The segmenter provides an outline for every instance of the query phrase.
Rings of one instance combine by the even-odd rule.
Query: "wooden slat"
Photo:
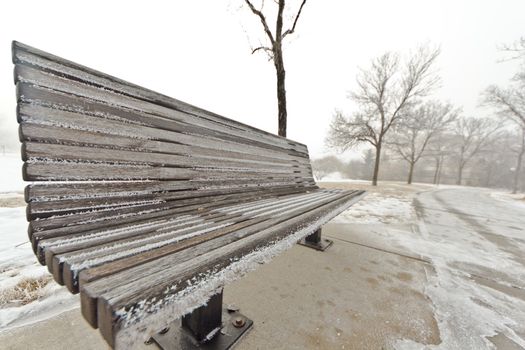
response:
[[[124,108],[136,111],[142,111],[147,113],[165,118],[188,123],[235,136],[240,140],[250,140],[245,137],[252,137],[251,141],[254,145],[265,146],[272,149],[284,149],[301,154],[306,154],[306,149],[302,146],[294,146],[276,139],[276,142],[266,142],[257,137],[259,135],[252,133],[246,133],[220,124],[208,122],[163,106],[127,97],[123,95],[99,88],[73,80],[66,80],[24,65],[15,65],[15,81],[36,85],[46,88],[100,102],[113,106],[120,106]],[[24,96],[23,91],[20,97]]]
[[[231,259],[235,260],[259,247],[282,237],[295,230],[300,226],[306,226],[320,217],[328,214],[339,206],[346,207],[349,199],[347,195],[326,205],[321,205],[316,208],[291,217],[287,220],[282,220],[278,223],[274,222],[265,229],[254,232],[241,230],[232,235],[226,235],[220,240],[210,240],[188,249],[150,261],[97,280],[87,284],[83,278],[88,275],[88,270],[81,274],[81,294],[83,314],[94,313],[92,307],[96,306],[98,325],[107,341],[111,342],[120,325],[112,310],[131,307],[141,299],[148,300],[163,292],[167,286],[171,287],[204,272],[211,266],[218,266],[225,267],[231,263]],[[147,284],[154,287],[140,292],[136,289],[142,289],[139,280],[148,278],[142,271],[149,271],[148,276],[160,284]],[[173,266],[178,266],[168,271],[162,270],[162,265],[177,261]],[[174,294],[185,286],[183,286],[173,289]],[[188,274],[181,274],[181,270],[187,270]],[[164,277],[157,281],[160,272]],[[113,286],[112,290],[108,290],[107,285]],[[188,265],[184,265],[184,261],[188,261]],[[132,287],[126,293],[125,289]]]
[[[300,145],[306,150],[305,146],[291,140],[278,137],[272,134],[259,130],[247,125],[227,119],[216,114],[160,94],[136,85],[72,62],[31,47],[17,42],[13,42],[13,63],[22,63],[45,70],[66,78],[85,81],[89,84],[94,85],[123,94],[148,101],[182,111],[240,129],[242,129],[262,136],[273,143],[278,142],[286,142],[292,145]]]
[[[20,124],[25,122],[36,125],[61,127],[51,136],[56,140],[67,139],[70,129],[86,133],[79,136],[86,139],[89,144],[96,144],[100,142],[100,137],[96,138],[93,134],[109,134],[116,138],[116,143],[112,147],[131,145],[138,145],[147,150],[148,140],[162,141],[161,145],[152,143],[150,151],[186,151],[186,154],[193,154],[193,148],[186,149],[176,146],[185,145],[198,147],[196,151],[211,150],[221,149],[228,152],[232,151],[243,154],[258,155],[285,160],[296,160],[306,164],[307,156],[289,151],[257,146],[250,142],[242,143],[236,140],[222,138],[218,135],[197,133],[188,130],[189,126],[153,116],[132,117],[130,112],[117,110],[118,116],[108,115],[105,110],[99,111],[101,107],[96,106],[97,110],[87,114],[83,111],[90,101],[76,101],[78,98],[60,94],[31,85],[19,83],[19,91],[22,101],[17,110],[18,117]],[[70,111],[56,107],[68,103],[75,103]],[[36,102],[47,104],[45,105],[34,104]],[[22,103],[27,100],[31,103]]]
[[[149,228],[142,223],[139,230],[135,230],[133,225],[128,226],[130,233],[124,237],[120,231],[112,236],[109,232],[104,236],[96,236],[91,239],[85,235],[79,235],[76,243],[73,236],[68,237],[70,243],[44,240],[41,244],[46,244],[45,254],[47,266],[53,262],[54,255],[68,253],[68,254],[59,256],[53,265],[57,266],[66,263],[74,263],[79,255],[81,261],[87,259],[88,252],[98,252],[98,255],[91,254],[88,259],[93,260],[97,255],[99,260],[110,261],[118,258],[114,255],[117,251],[122,258],[133,253],[129,250],[131,246],[140,245],[140,250],[148,249],[141,245],[151,241],[155,241],[160,238],[159,234],[165,231],[163,240],[169,240],[169,226],[173,224],[173,219],[165,223],[159,223]],[[306,205],[314,201],[319,202],[333,195],[329,193],[322,192],[308,195],[299,195],[286,199],[278,199],[264,205],[260,208],[250,210],[249,208],[232,213],[213,213],[205,216],[199,212],[199,217],[210,223],[223,222],[229,220],[233,220],[232,224],[240,220],[242,221],[257,216],[271,215],[272,218],[280,215],[279,211],[283,208],[289,209]],[[61,268],[53,267],[54,274],[57,281],[61,281]],[[187,229],[188,233],[202,228],[198,225]],[[90,263],[84,263],[84,268],[95,266],[95,261]],[[58,243],[56,247],[49,244]],[[72,275],[64,278],[71,279]],[[75,276],[79,272],[74,270]],[[118,248],[109,248],[116,245]]]
[[[260,191],[259,187],[237,187],[213,189],[187,190],[183,190],[170,192],[166,191],[157,193],[128,195],[121,196],[119,197],[115,196],[99,198],[76,198],[46,201],[41,201],[28,203],[28,215],[29,219],[43,218],[56,215],[60,215],[91,210],[125,206],[140,202],[162,202],[193,198],[214,196],[219,195]],[[273,188],[280,188],[284,189],[292,187],[292,184],[284,184],[282,185],[274,185]]]
[[[42,220],[32,221],[31,237],[34,249],[42,238],[49,238],[68,235],[68,234],[108,227],[134,222],[138,220],[151,218],[204,208],[212,206],[220,206],[232,203],[237,203],[242,202],[246,203],[260,199],[278,196],[289,196],[295,193],[300,193],[308,191],[315,190],[315,187],[311,188],[300,187],[280,189],[266,188],[258,191],[231,195],[225,195],[210,197],[201,197],[181,200],[173,202],[167,202],[151,205],[145,205],[138,208],[123,208],[111,210],[92,211],[73,215],[57,216]]]
[[[74,293],[81,291],[82,312],[89,323],[99,330],[112,347],[116,336],[134,322],[125,323],[133,314],[124,310],[141,309],[142,303],[167,302],[174,294],[186,288],[188,282],[220,271],[238,259],[259,249],[263,250],[292,233],[307,229],[311,231],[359,199],[363,191],[320,190],[314,182],[307,147],[300,143],[268,133],[19,43],[13,42],[13,58],[20,140],[22,144],[23,179],[36,182],[25,188],[30,240],[39,262],[47,265],[55,280]]]
[[[307,167],[309,163],[307,159],[285,156],[277,158],[272,155],[254,154],[245,153],[222,149],[222,150],[185,145],[178,143],[127,137],[107,133],[73,129],[41,124],[34,124],[26,122],[21,122],[19,130],[21,141],[29,141],[73,145],[82,145],[100,147],[121,149],[178,155],[194,156],[206,159],[216,159],[234,160],[238,162],[247,163],[291,166],[298,165]]]
[[[266,179],[247,179],[243,180],[231,179],[192,181],[130,181],[76,182],[57,182],[35,183],[27,186],[25,190],[25,200],[28,202],[42,202],[66,199],[75,199],[107,197],[107,198],[120,197],[127,197],[137,195],[150,195],[148,194],[161,195],[165,192],[171,192],[189,190],[210,189],[227,189],[239,187],[276,187],[288,185],[291,186],[313,186],[316,184],[310,179],[306,178],[302,180],[282,178]]]
[[[253,144],[240,142],[208,135],[206,136],[191,133],[179,124],[162,118],[146,117],[139,119],[130,117],[131,112],[117,110],[118,116],[112,116],[100,106],[95,106],[96,110],[91,110],[89,115],[84,110],[90,105],[90,101],[58,93],[25,83],[18,83],[17,87],[21,102],[17,111],[19,123],[25,122],[47,126],[56,126],[61,127],[54,136],[59,140],[67,135],[67,129],[96,133],[108,134],[117,137],[117,142],[123,137],[133,139],[128,141],[139,145],[146,140],[159,140],[165,142],[161,145],[169,150],[174,149],[164,143],[180,144],[212,150],[216,149],[254,155],[260,154],[267,157],[288,160],[296,160],[304,162],[307,155],[291,151],[258,146]],[[189,148],[187,154],[192,153],[194,148]],[[89,137],[90,133],[83,136]],[[70,110],[65,108],[69,106]],[[115,146],[119,146],[118,142]]]
[[[296,165],[280,165],[276,164],[270,165],[266,164],[242,162],[230,159],[209,159],[197,157],[139,151],[132,151],[100,147],[95,147],[77,146],[32,142],[25,142],[22,148],[22,159],[26,161],[33,158],[38,158],[93,162],[104,162],[138,164],[145,164],[153,166],[168,167],[205,168],[242,171],[264,171],[270,173],[276,173],[289,174],[300,173],[309,175],[309,171]]]

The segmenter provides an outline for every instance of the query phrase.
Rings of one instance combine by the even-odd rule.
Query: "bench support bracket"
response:
[[[236,310],[223,310],[222,306],[223,296],[222,288],[220,292],[211,297],[207,304],[196,309],[192,312],[182,317],[180,326],[178,321],[172,324],[167,328],[152,337],[152,339],[162,350],[170,350],[181,349],[185,350],[196,349],[218,350],[229,349],[252,327],[253,321],[247,318]]]
[[[307,236],[299,241],[299,244],[307,247],[315,249],[320,251],[324,251],[325,250],[333,244],[333,240],[325,239],[321,237],[321,233],[322,229],[320,227],[318,230],[308,236]]]

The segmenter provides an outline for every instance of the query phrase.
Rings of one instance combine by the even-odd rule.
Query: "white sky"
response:
[[[250,44],[257,45],[261,37],[260,25],[256,18],[244,9],[238,10],[242,0],[147,1],[25,1],[3,2],[0,6],[0,135],[8,134],[16,141],[15,94],[9,43],[14,39],[118,77],[268,131],[276,133],[277,121],[274,67],[263,54],[251,55]],[[436,96],[462,107],[466,115],[474,116],[488,113],[477,107],[480,92],[491,83],[505,84],[517,68],[517,62],[496,63],[503,57],[496,45],[513,42],[525,33],[525,0],[383,0],[359,1],[337,0],[308,0],[294,36],[285,48],[285,64],[287,72],[288,112],[288,137],[308,145],[312,158],[325,154],[324,139],[334,109],[352,110],[353,106],[346,98],[348,91],[354,87],[357,68],[368,64],[371,59],[387,50],[406,52],[424,41],[441,45],[442,53],[437,64],[444,81]],[[288,0],[289,5],[297,5],[299,0]]]

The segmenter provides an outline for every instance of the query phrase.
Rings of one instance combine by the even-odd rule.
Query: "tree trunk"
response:
[[[519,180],[522,164],[523,157],[525,153],[525,145],[522,145],[521,151],[520,152],[518,156],[517,163],[514,176],[513,187],[513,194],[516,194],[518,190],[519,184]]]
[[[410,162],[410,164],[408,176],[407,184],[412,184],[413,175],[414,167],[415,163],[414,162]]]
[[[376,145],[376,153],[374,169],[372,181],[372,185],[375,186],[377,186],[379,170],[380,163],[381,149],[381,144],[380,143],[377,147]]]
[[[456,183],[456,185],[461,185],[462,181],[463,171],[464,165],[460,164],[458,168],[458,175]]]
[[[521,147],[519,152],[518,155],[516,167],[513,182],[513,189],[512,193],[515,194],[518,192],[520,179],[520,174],[522,165],[522,161],[525,154],[525,127],[523,127],[521,131],[522,135],[521,136]]]
[[[285,75],[286,75],[284,66],[282,50],[281,45],[281,41],[279,40],[275,42],[274,55],[274,62],[276,70],[277,82],[277,89],[278,111],[278,135],[286,137],[287,131],[287,108],[285,82]]]
[[[436,157],[436,164],[434,176],[433,180],[433,184],[436,185],[438,184],[438,176],[440,164],[440,157]]]

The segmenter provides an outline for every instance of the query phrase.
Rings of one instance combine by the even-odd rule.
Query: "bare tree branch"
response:
[[[301,14],[304,4],[305,6],[306,0],[303,0],[296,15],[295,19],[291,28],[291,29],[286,30],[282,35],[281,38],[284,39],[284,37],[285,37],[290,34],[293,34],[299,18]]]
[[[520,37],[520,39],[511,44],[504,44],[498,47],[501,51],[507,52],[512,54],[512,56],[508,58],[501,60],[503,61],[507,61],[520,59],[525,58],[525,35],[524,37]]]
[[[358,105],[359,111],[343,122],[340,121],[341,116],[335,116],[330,130],[329,139],[330,143],[339,148],[351,147],[360,142],[368,142],[376,148],[376,161],[373,178],[373,185],[377,184],[381,147],[388,133],[402,118],[404,110],[410,108],[417,98],[427,95],[439,82],[439,77],[433,72],[432,68],[440,52],[439,48],[433,49],[423,45],[405,61],[401,63],[398,54],[388,52],[373,60],[369,68],[361,70],[357,78],[357,89],[351,92],[349,96]]]
[[[268,26],[264,15],[261,11],[257,10],[251,2],[250,0],[245,0],[246,3],[249,7],[253,13],[259,17],[264,29],[264,30],[273,46],[275,42],[273,35]]]
[[[483,150],[483,148],[492,142],[492,136],[501,129],[502,125],[489,118],[461,118],[457,120],[454,130],[455,144],[458,162],[458,175],[456,184],[461,186],[463,170],[466,165],[472,158]]]
[[[501,89],[498,87],[493,85],[488,87],[483,94],[483,104],[496,109],[499,115],[503,117],[508,118],[517,123],[522,127],[525,127],[525,97],[519,88],[511,87],[507,89]]]

